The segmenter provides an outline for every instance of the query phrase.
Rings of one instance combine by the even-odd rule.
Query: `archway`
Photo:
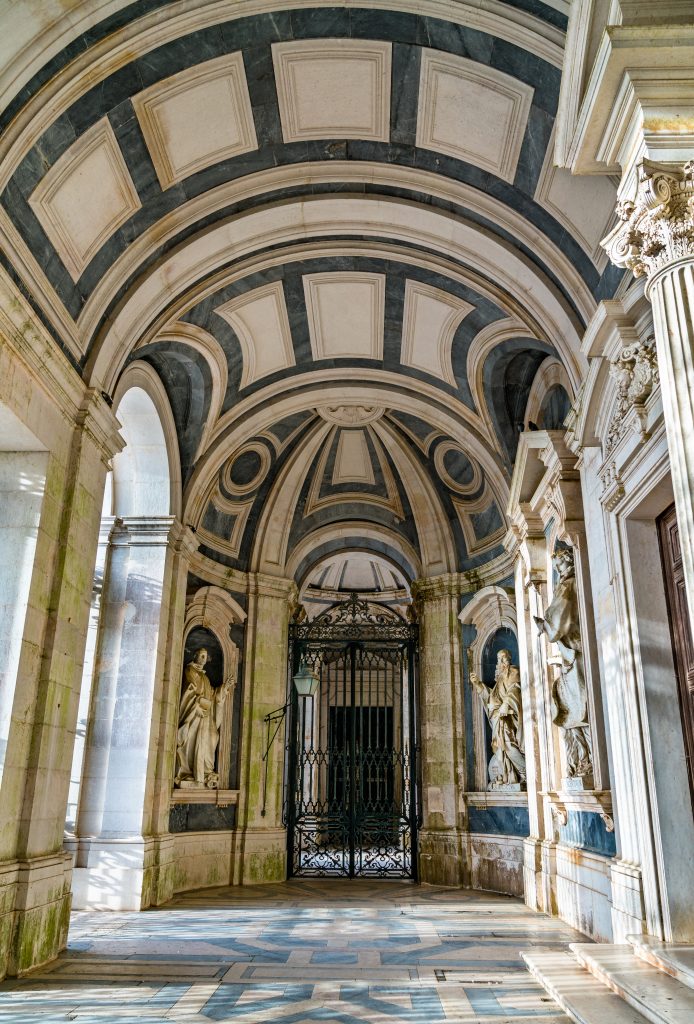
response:
[[[291,672],[287,742],[287,790],[288,876],[293,877],[418,877],[417,832],[419,814],[416,757],[416,677],[418,628],[385,605],[354,594],[321,612],[311,621],[291,623],[289,634]]]

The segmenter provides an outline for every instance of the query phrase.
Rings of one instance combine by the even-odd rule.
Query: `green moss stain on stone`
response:
[[[71,901],[69,896],[65,896],[57,901],[22,915],[17,928],[12,968],[12,974],[21,975],[56,958],[61,949],[66,945]]]

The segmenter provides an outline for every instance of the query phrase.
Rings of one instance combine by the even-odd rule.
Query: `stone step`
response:
[[[638,935],[628,937],[636,955],[641,959],[651,964],[689,988],[694,989],[694,945],[689,945],[665,942],[648,936]]]
[[[694,1024],[694,992],[678,981],[638,958],[630,945],[603,945],[574,943],[569,946],[580,964],[594,976],[653,1024]]]
[[[608,990],[604,985],[579,965],[575,958],[568,952],[536,953],[520,953],[530,972],[569,1017],[578,1024],[648,1024],[648,1019],[627,1004],[617,995]]]

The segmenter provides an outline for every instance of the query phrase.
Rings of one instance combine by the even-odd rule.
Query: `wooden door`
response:
[[[679,699],[691,796],[694,807],[694,645],[692,641],[678,524],[673,503],[657,520],[666,592],[675,666],[677,678]]]

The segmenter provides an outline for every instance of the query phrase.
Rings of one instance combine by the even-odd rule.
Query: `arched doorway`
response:
[[[289,663],[293,680],[290,691],[287,737],[287,786],[288,876],[399,877],[417,878],[416,842],[418,817],[416,688],[418,627],[389,608],[364,599],[354,592],[349,599],[325,610],[311,622],[294,622],[289,629]]]

